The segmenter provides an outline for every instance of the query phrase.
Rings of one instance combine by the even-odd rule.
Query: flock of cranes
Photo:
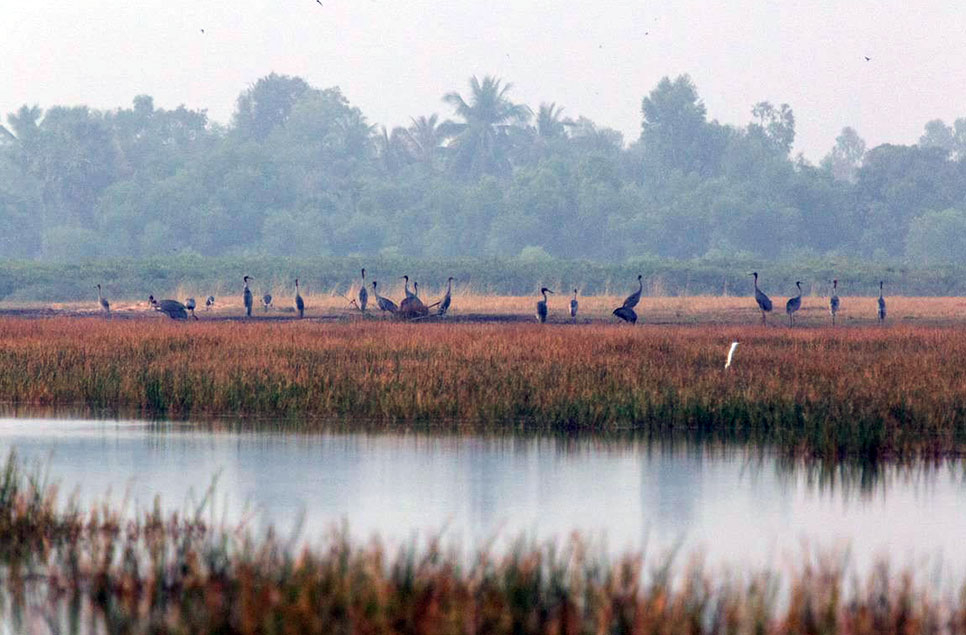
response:
[[[766,315],[773,310],[773,304],[771,300],[760,288],[758,284],[759,273],[753,271],[754,285],[754,296],[762,316],[762,325],[766,324]],[[791,327],[794,323],[794,314],[801,308],[802,300],[801,281],[796,281],[796,286],[798,290],[798,295],[789,299],[786,303],[786,313]],[[829,309],[832,325],[836,323],[836,316],[841,306],[841,301],[837,293],[838,279],[832,279],[832,291],[829,298]],[[880,280],[879,285],[880,292],[877,302],[877,319],[880,324],[886,320],[886,302],[884,296],[884,282]]]
[[[405,297],[398,305],[390,299],[379,294],[376,280],[371,280],[372,294],[378,310],[410,319],[428,318],[431,309],[435,307],[437,316],[445,316],[451,307],[453,277],[448,277],[445,295],[438,301],[427,306],[420,298],[418,282],[412,281],[413,291],[410,290],[410,279],[407,274],[400,278],[405,281]],[[195,315],[196,302],[194,297],[188,298],[184,303],[172,299],[156,300],[152,294],[148,301],[154,309],[173,319],[199,318]],[[638,289],[629,295],[620,306],[612,310],[612,315],[625,322],[635,324],[638,318],[635,308],[640,302],[643,291],[643,275],[637,275]],[[762,325],[766,324],[766,317],[773,309],[772,300],[759,288],[759,273],[753,271],[755,300],[761,313]],[[796,281],[797,295],[787,301],[785,307],[789,326],[794,326],[794,314],[800,310],[802,305],[802,292],[801,281]],[[369,303],[365,269],[361,269],[361,284],[356,299],[350,300],[362,313],[366,313]],[[548,294],[555,293],[544,286],[540,291],[542,298],[536,304],[536,318],[541,323],[546,323],[549,315]],[[243,303],[247,317],[251,317],[254,297],[249,284],[254,278],[247,275],[243,277]],[[833,327],[842,302],[837,294],[838,280],[834,278],[828,306]],[[877,319],[881,323],[886,319],[886,302],[883,295],[884,283],[880,281],[879,286],[880,292],[877,302]],[[299,318],[303,318],[306,304],[300,293],[299,278],[294,280],[295,290],[295,307]],[[578,289],[574,287],[569,306],[569,314],[572,322],[576,324],[579,307]],[[110,316],[110,302],[103,296],[101,285],[97,284],[98,300],[102,311]],[[267,293],[261,297],[265,312],[273,305],[273,296]],[[206,310],[210,310],[215,303],[215,296],[207,296],[205,303]]]

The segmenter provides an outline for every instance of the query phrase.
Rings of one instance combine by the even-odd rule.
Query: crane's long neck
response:
[[[409,281],[408,276],[404,278],[405,282],[405,291],[408,296],[409,294]]]
[[[448,281],[447,294],[449,294],[451,293],[452,283],[452,279],[449,279]]]
[[[546,291],[542,291],[543,301],[546,302],[547,300],[547,293]]]

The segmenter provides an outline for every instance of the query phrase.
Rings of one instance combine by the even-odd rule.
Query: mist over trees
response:
[[[234,117],[226,127],[210,121],[204,111],[156,108],[150,96],[136,96],[131,107],[103,112],[85,107],[21,107],[0,126],[0,257],[62,261],[185,254],[300,257],[361,255],[408,256],[417,258],[508,257],[536,260],[558,258],[620,263],[652,258],[757,258],[783,260],[825,256],[931,264],[966,263],[966,119],[927,122],[916,146],[884,145],[869,149],[856,131],[845,127],[819,166],[792,155],[796,120],[789,104],[749,103],[749,123],[739,128],[711,119],[690,77],[664,78],[641,100],[641,137],[631,140],[554,102],[528,106],[514,101],[512,85],[494,77],[477,78],[441,97],[439,112],[413,116],[408,126],[390,129],[374,125],[335,88],[318,89],[300,78],[273,74],[257,80],[238,97]]]

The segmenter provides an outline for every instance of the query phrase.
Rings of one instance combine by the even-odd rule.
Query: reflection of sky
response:
[[[345,519],[354,535],[365,538],[377,533],[393,541],[445,531],[445,537],[465,547],[525,535],[538,538],[567,537],[574,529],[606,543],[609,549],[663,551],[681,542],[685,554],[700,549],[711,563],[761,564],[796,560],[804,542],[813,548],[851,547],[854,561],[864,568],[878,555],[889,554],[895,565],[918,564],[942,554],[945,566],[960,570],[966,563],[966,550],[959,536],[966,523],[965,486],[951,469],[887,478],[866,497],[844,489],[818,489],[806,473],[780,471],[772,458],[750,460],[740,452],[665,451],[634,444],[619,449],[581,442],[564,445],[552,440],[353,435],[291,436],[245,433],[157,432],[142,424],[0,420],[0,451],[15,448],[27,462],[44,461],[65,495],[78,488],[83,504],[102,499],[108,491],[117,502],[128,492],[132,508],[149,508],[157,494],[169,509],[191,509],[218,473],[215,518],[237,520],[248,503],[260,511],[255,528],[272,521],[286,533],[305,513],[304,535],[311,538]]]

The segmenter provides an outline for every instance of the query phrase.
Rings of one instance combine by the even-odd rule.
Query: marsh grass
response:
[[[630,554],[612,561],[575,536],[561,543],[536,544],[522,540],[499,554],[483,548],[467,559],[443,548],[438,540],[415,541],[394,547],[375,539],[365,544],[354,542],[343,527],[311,547],[286,541],[271,531],[255,538],[244,527],[226,528],[205,524],[203,507],[189,516],[161,515],[160,504],[132,519],[106,504],[85,511],[59,502],[55,489],[27,470],[11,454],[0,476],[0,617],[7,628],[22,632],[473,633],[871,633],[966,632],[966,593],[954,597],[923,584],[910,571],[893,572],[884,563],[861,577],[848,573],[847,561],[839,556],[808,556],[781,571],[708,570],[696,559]]]
[[[333,324],[305,322],[237,323],[58,319],[42,320],[0,319],[0,402],[13,406],[85,408],[92,413],[132,413],[140,417],[180,419],[231,416],[267,419],[282,428],[306,430],[337,420],[349,426],[375,423],[389,429],[413,426],[455,431],[626,432],[648,435],[675,435],[694,440],[767,445],[795,455],[868,460],[961,456],[966,447],[966,329],[910,326],[852,329],[791,329],[721,326],[686,327],[594,325],[550,328],[526,324],[413,324],[363,321]],[[722,365],[730,341],[741,341],[734,366],[726,372]]]

